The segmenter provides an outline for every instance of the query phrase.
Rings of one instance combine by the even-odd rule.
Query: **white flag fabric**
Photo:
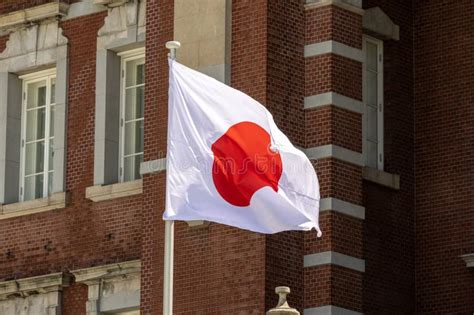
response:
[[[188,68],[170,59],[167,170],[166,195],[166,208],[163,216],[164,220],[206,220],[262,233],[275,233],[288,230],[310,230],[314,228],[321,234],[318,223],[319,201],[319,184],[314,168],[304,153],[294,147],[286,136],[277,128],[272,116],[265,107],[247,95],[203,74]]]

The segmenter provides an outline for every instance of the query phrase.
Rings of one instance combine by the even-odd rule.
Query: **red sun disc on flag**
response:
[[[282,162],[280,154],[271,150],[271,141],[269,133],[257,124],[250,122],[241,122],[230,127],[225,134],[215,141],[211,148],[214,154],[213,171],[213,181],[216,188],[222,198],[232,205],[242,207],[250,205],[250,201],[254,193],[265,186],[270,186],[276,193],[278,190],[278,183],[282,173]]]

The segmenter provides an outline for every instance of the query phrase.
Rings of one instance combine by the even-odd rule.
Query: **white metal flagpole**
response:
[[[163,293],[163,315],[173,315],[173,274],[174,252],[174,221],[168,219],[165,223],[165,237],[164,260],[164,270]],[[166,43],[166,48],[170,50],[170,58],[174,60],[176,57],[176,49],[180,48],[180,43],[177,41],[170,41]]]

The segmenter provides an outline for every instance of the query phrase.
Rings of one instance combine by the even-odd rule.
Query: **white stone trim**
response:
[[[49,19],[30,26],[16,29],[10,34],[4,51],[0,53],[0,82],[0,97],[5,98],[0,101],[0,122],[3,115],[8,115],[6,130],[0,129],[0,143],[7,139],[14,140],[11,135],[20,132],[15,136],[20,137],[21,129],[21,114],[11,116],[11,111],[21,110],[21,89],[15,92],[18,96],[12,95],[11,85],[14,81],[12,76],[16,76],[17,81],[20,74],[32,73],[40,68],[56,67],[56,111],[54,124],[55,128],[54,157],[54,170],[53,193],[65,192],[66,144],[67,102],[68,68],[68,40],[63,35],[58,21]],[[9,162],[9,167],[17,167],[13,162],[18,162],[18,172],[14,174],[20,181],[19,162],[11,159],[13,148],[9,143],[10,148],[6,154],[10,155],[10,159],[4,157],[5,152],[0,152],[0,169],[4,170]],[[5,196],[5,190],[1,186],[5,185],[3,179],[0,183],[0,202],[7,203],[15,202],[19,197]],[[18,98],[20,102],[12,103],[12,98]],[[20,152],[20,146],[15,144]],[[5,80],[9,81],[6,85]]]
[[[350,150],[336,145],[329,144],[327,145],[303,149],[305,152],[309,159],[313,159],[334,158],[353,164],[359,166],[363,166],[364,164],[362,153]]]
[[[130,1],[128,0],[93,0],[93,3],[97,5],[104,5],[110,7],[115,7],[120,6]]]
[[[85,283],[88,287],[88,300],[86,303],[86,315],[98,315],[104,313],[115,313],[135,309],[139,309],[140,303],[140,287],[141,265],[140,260],[130,261],[87,268],[72,271],[77,283]]]
[[[364,112],[364,107],[362,101],[351,98],[334,92],[329,92],[316,95],[308,96],[304,98],[304,109],[307,110],[324,106],[332,105],[346,110],[361,114]]]
[[[466,265],[466,267],[470,268],[474,268],[474,253],[472,253],[470,254],[462,255],[461,258],[465,261]]]
[[[306,315],[363,315],[363,313],[358,312],[339,307],[331,305],[324,305],[326,306],[322,306],[310,308],[305,309],[303,314]]]
[[[304,51],[304,56],[309,57],[332,53],[343,57],[357,61],[362,63],[364,60],[363,50],[355,48],[333,40],[328,41],[306,45],[305,44]]]
[[[24,25],[28,23],[31,23],[60,16],[64,16],[67,14],[69,6],[68,4],[61,2],[55,2],[31,7],[26,9],[20,10],[5,14],[0,16],[0,30],[12,29],[14,27]]]
[[[68,201],[68,194],[64,192],[60,192],[58,193],[54,193],[50,196],[45,198],[15,203],[12,204],[0,205],[0,220],[43,212],[52,210],[57,209],[66,208]]]
[[[149,174],[166,170],[166,158],[163,158],[159,159],[142,162],[140,165],[140,174],[142,175]]]
[[[358,219],[365,220],[365,207],[335,198],[330,197],[328,198],[322,198],[320,201],[320,212],[332,211],[347,215]]]
[[[120,78],[121,58],[117,53],[145,46],[145,20],[146,0],[137,0],[115,7],[109,8],[104,24],[98,32],[97,45],[96,70],[95,127],[94,140],[94,186],[119,183],[120,151],[120,106],[121,82]]]
[[[366,10],[363,19],[363,26],[364,30],[373,35],[381,39],[388,40],[392,39],[398,41],[400,36],[400,31],[399,26],[394,23],[387,14],[386,14],[378,7],[374,7]]]
[[[357,14],[362,15],[364,14],[364,10],[362,8],[362,1],[360,0],[306,0],[305,9],[308,10],[318,8],[325,6],[330,5],[336,6],[346,10]]]
[[[305,268],[317,266],[328,265],[328,264],[340,266],[360,272],[365,272],[365,260],[354,257],[331,251],[330,251],[306,255],[304,257],[304,266]]]
[[[102,185],[91,186],[86,188],[86,198],[96,202],[137,195],[143,193],[143,179],[107,185],[102,186]]]
[[[398,174],[394,174],[382,171],[374,168],[368,167],[364,167],[362,173],[362,179],[384,186],[396,190],[400,190],[400,177]]]
[[[60,291],[62,287],[69,286],[70,282],[70,277],[60,272],[61,273],[56,273],[45,275],[8,281],[0,282],[0,300],[6,300],[11,296],[17,294],[20,296],[24,297],[32,294],[49,292],[56,291]]]
[[[84,16],[101,12],[106,11],[107,11],[107,7],[101,6],[103,5],[98,5],[93,3],[93,0],[81,0],[83,1],[73,3],[71,4],[70,5],[68,12],[66,16],[62,18],[62,21],[68,20]]]

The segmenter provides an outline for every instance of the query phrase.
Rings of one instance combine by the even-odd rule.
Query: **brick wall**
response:
[[[266,87],[267,93],[266,106],[273,116],[277,125],[290,139],[295,145],[304,146],[305,138],[303,100],[304,94],[304,6],[302,1],[298,0],[268,1],[267,36],[267,72]],[[303,271],[302,267],[303,259],[303,232],[287,232],[266,236],[266,262],[265,269],[266,275],[265,286],[266,296],[265,301],[267,310],[276,306],[278,297],[275,293],[275,287],[282,285],[290,286],[292,291],[289,298],[292,307],[303,310]]]
[[[466,0],[452,1],[415,1],[415,119],[416,187],[416,311],[420,314],[472,314],[474,310],[474,270],[467,268],[460,255],[474,252],[474,220],[473,193],[474,187],[472,158],[474,154],[473,140],[474,136],[474,60],[471,55],[474,48],[474,26],[472,19],[474,12],[474,2]]]

